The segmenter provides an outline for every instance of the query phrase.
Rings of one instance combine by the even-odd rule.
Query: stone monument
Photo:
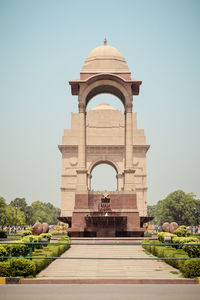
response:
[[[68,233],[72,236],[143,236],[144,230],[142,225],[150,220],[147,216],[147,204],[146,195],[147,191],[146,178],[146,153],[150,146],[146,144],[144,130],[137,129],[137,114],[132,112],[133,96],[139,95],[141,81],[131,78],[131,73],[123,56],[116,48],[108,45],[105,38],[104,44],[92,50],[86,60],[80,73],[80,79],[70,81],[72,95],[78,96],[78,104],[79,112],[72,115],[71,128],[64,131],[62,145],[58,146],[62,154],[61,212],[59,220],[69,224]],[[117,191],[95,191],[91,191],[91,184],[92,170],[98,165],[103,163],[110,164],[117,172]],[[102,104],[87,112],[87,104],[97,95],[102,93],[116,95],[116,101],[121,101],[124,107],[124,113],[113,108],[106,104]]]

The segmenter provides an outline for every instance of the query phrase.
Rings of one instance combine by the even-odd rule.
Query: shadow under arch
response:
[[[110,74],[103,74],[99,75],[99,74],[92,77],[87,80],[87,85],[83,91],[81,97],[84,101],[86,108],[91,99],[100,94],[111,94],[117,97],[122,103],[124,107],[124,109],[126,109],[126,105],[130,102],[132,102],[132,96],[131,89],[129,92],[128,90],[125,86],[125,82],[123,79],[116,75]]]
[[[100,94],[111,94],[115,96],[120,99],[122,103],[124,106],[125,108],[125,98],[121,91],[115,87],[111,85],[103,85],[96,87],[89,92],[86,98],[86,106],[87,106],[91,99]]]

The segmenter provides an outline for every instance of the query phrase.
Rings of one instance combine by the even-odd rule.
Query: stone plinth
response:
[[[94,192],[90,191],[87,193],[82,193],[84,194],[77,193],[75,197],[75,207],[74,211],[72,215],[72,227],[68,229],[69,236],[83,236],[87,237],[89,236],[98,237],[107,236],[111,237],[120,236],[143,236],[144,230],[141,226],[141,219],[137,207],[137,203],[136,194],[133,192],[107,192],[107,196],[105,198],[102,192]]]

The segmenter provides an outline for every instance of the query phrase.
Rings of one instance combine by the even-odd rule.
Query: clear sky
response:
[[[64,128],[69,128],[70,124],[71,112],[77,112],[77,98],[72,95],[67,81],[78,78],[85,59],[92,49],[102,44],[106,35],[109,44],[119,49],[126,60],[133,77],[143,81],[140,95],[134,98],[134,110],[138,117],[138,127],[145,130],[147,141],[151,146],[147,156],[148,204],[154,204],[171,192],[178,189],[194,193],[200,198],[200,109],[199,89],[200,83],[200,0],[126,0],[122,1],[110,0],[79,0],[75,1],[63,0],[0,0],[0,34],[1,38],[0,55],[0,193],[8,202],[17,197],[25,197],[29,204],[35,200],[50,202],[60,208],[61,164],[61,154],[56,146],[61,143]],[[105,95],[101,102],[107,102],[118,108],[119,100]],[[94,98],[93,106],[99,100]]]

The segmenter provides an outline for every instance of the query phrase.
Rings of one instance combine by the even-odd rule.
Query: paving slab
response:
[[[37,279],[92,279],[130,279],[173,280],[178,279],[183,280],[179,271],[162,261],[156,260],[142,260],[141,258],[148,259],[146,258],[155,257],[151,255],[147,255],[141,245],[99,245],[94,242],[94,245],[74,245],[61,256],[63,258],[76,258],[74,259],[58,259],[53,262],[37,276]],[[136,258],[139,260],[121,260],[121,258]],[[109,238],[104,241],[109,242]],[[113,258],[111,259],[103,259],[105,258]],[[116,257],[116,261],[112,259]],[[79,259],[82,257],[86,259]]]

